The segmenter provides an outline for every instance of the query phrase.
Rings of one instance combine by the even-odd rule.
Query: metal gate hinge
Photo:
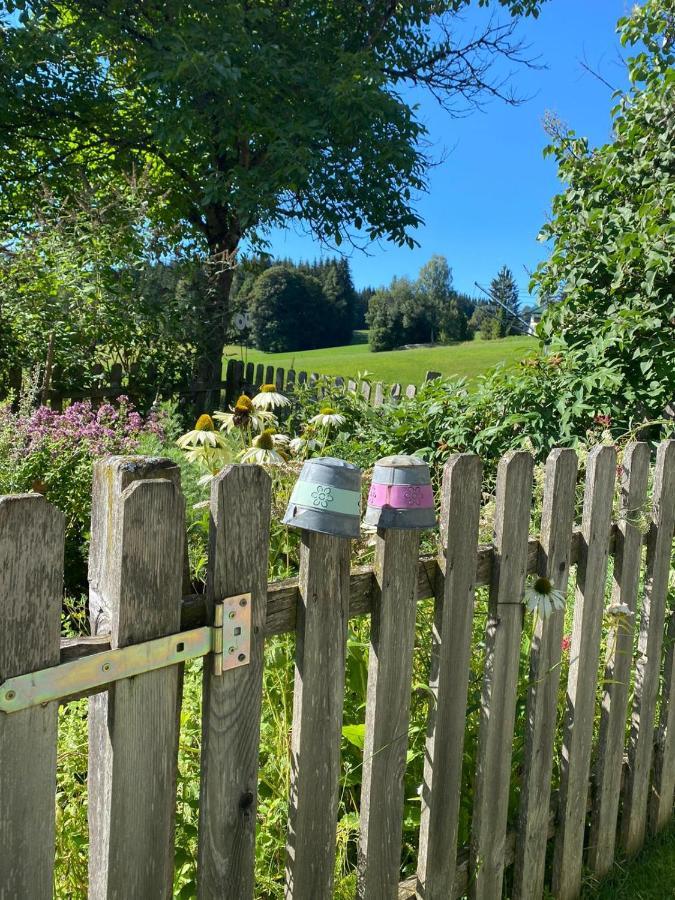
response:
[[[249,664],[250,658],[251,610],[251,593],[244,593],[230,597],[215,605],[213,627],[207,626],[128,646],[93,654],[74,661],[11,678],[0,684],[0,712],[11,713],[35,706],[101,689],[116,681],[177,664],[213,653],[213,674],[220,677],[225,671]]]

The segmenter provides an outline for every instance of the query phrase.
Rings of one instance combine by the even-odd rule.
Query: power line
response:
[[[524,319],[486,289],[480,285],[476,280],[474,284],[487,296],[495,303],[502,307],[508,314],[520,322],[526,329],[525,333],[533,337],[534,337],[530,330],[530,324],[524,320]]]

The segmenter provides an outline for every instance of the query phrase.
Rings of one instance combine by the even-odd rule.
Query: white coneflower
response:
[[[314,451],[319,446],[319,442],[315,438],[301,437],[295,437],[289,441],[289,447],[294,454],[306,454]]]
[[[290,400],[276,389],[275,385],[271,384],[265,384],[260,388],[260,392],[253,398],[253,404],[256,409],[271,410],[290,405]]]
[[[275,433],[271,430],[266,430],[253,439],[252,446],[243,452],[240,457],[242,462],[267,464],[274,463],[281,463],[285,462],[285,457],[282,453],[275,449]]]
[[[561,591],[556,589],[553,583],[547,578],[542,576],[537,578],[525,591],[524,600],[528,610],[535,612],[545,619],[555,610],[564,610],[565,606],[565,596]]]
[[[345,417],[337,412],[332,407],[323,407],[320,412],[309,420],[312,423],[321,426],[341,425],[346,421]]]
[[[226,442],[223,436],[215,431],[214,422],[210,415],[203,414],[199,416],[194,429],[181,436],[176,440],[176,444],[183,449],[198,447],[226,447]]]
[[[246,430],[251,428],[258,431],[262,430],[267,425],[276,424],[276,420],[272,412],[262,409],[254,408],[252,399],[245,395],[241,395],[236,402],[232,412],[228,413],[216,412],[213,417],[220,422],[222,431],[230,432],[235,429]]]

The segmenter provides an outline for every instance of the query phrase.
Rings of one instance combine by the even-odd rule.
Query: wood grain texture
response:
[[[536,618],[530,653],[530,670],[526,712],[525,750],[514,873],[514,898],[538,900],[543,891],[554,740],[556,731],[561,652],[565,611],[553,611],[548,619]],[[565,596],[570,570],[572,528],[574,520],[577,459],[574,451],[567,449],[554,449],[546,461],[541,531],[540,574],[547,577]]]
[[[528,533],[530,518],[533,469],[533,460],[529,452],[515,451],[504,456],[498,466],[495,517],[495,549],[486,638],[486,651],[482,695],[475,797],[471,839],[471,861],[472,869],[471,896],[480,900],[493,900],[501,895],[505,861],[508,803],[523,616],[522,602],[527,568]]]
[[[340,765],[340,755],[349,601],[349,574],[350,540],[303,530],[300,563],[300,602],[298,612],[291,760],[291,784],[287,852],[285,897],[289,900],[315,900],[332,897]]]
[[[415,635],[417,566],[419,551],[419,531],[389,529],[377,532],[375,548],[375,577],[377,588],[374,594],[371,620],[360,815],[361,831],[358,852],[357,896],[363,900],[396,900],[400,872],[404,789],[411,693],[413,654]]]
[[[604,596],[617,454],[612,446],[598,446],[591,451],[587,460],[582,526],[583,541],[578,565],[563,741],[559,817],[559,826],[555,842],[553,868],[553,892],[558,900],[571,900],[579,895],[581,883],[583,848],[599,660],[601,628],[604,609]]]
[[[634,615],[636,610],[641,563],[642,537],[639,520],[646,498],[649,469],[649,446],[644,443],[632,443],[624,449],[620,482],[620,510],[613,570],[611,605],[624,604],[633,615],[615,619],[609,628],[607,637],[598,754],[595,769],[595,786],[587,864],[597,877],[602,877],[610,871],[614,860],[624,749],[628,700],[633,658]]]
[[[271,494],[271,479],[261,467],[250,465],[227,466],[212,483],[209,563],[206,599],[209,605],[209,621],[213,621],[213,603],[238,593],[252,592],[250,663],[218,677],[213,675],[211,666],[205,664],[204,675],[198,875],[198,894],[200,898],[233,897],[243,900],[253,897],[259,749]]]
[[[666,639],[667,650],[665,655],[663,684],[660,700],[660,715],[654,757],[654,778],[648,806],[648,822],[651,833],[658,833],[671,821],[675,796],[675,607],[669,611]]]
[[[64,516],[37,494],[0,497],[0,681],[38,669],[58,664],[61,604],[63,584]],[[57,706],[56,702],[7,715],[0,712],[0,899],[28,898],[32,900],[51,900],[53,891],[54,833],[57,751]]]
[[[89,708],[89,824],[90,830],[89,897],[97,899],[134,897],[171,898],[173,881],[175,800],[182,666],[173,666],[116,682],[109,691],[92,697]],[[184,536],[184,502],[179,489],[171,480],[157,479],[132,482],[113,503],[113,530],[109,535],[105,586],[99,595],[103,610],[112,623],[111,646],[116,649],[180,631]]]
[[[631,855],[637,852],[644,842],[647,823],[647,813],[653,752],[654,723],[661,671],[663,639],[675,517],[675,441],[662,442],[658,449],[654,478],[653,503],[650,527],[646,540],[646,555],[644,589],[638,636],[630,733],[628,747],[628,777],[624,795],[621,823],[621,839],[624,850]]]
[[[438,566],[444,577],[438,579],[432,640],[430,686],[435,701],[430,706],[425,756],[417,881],[417,893],[425,900],[438,900],[451,896],[455,877],[464,736],[470,664],[482,474],[481,460],[473,454],[461,454],[451,458],[444,468],[440,522],[441,539]]]

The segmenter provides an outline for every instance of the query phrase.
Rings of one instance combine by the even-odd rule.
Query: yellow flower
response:
[[[250,412],[253,408],[253,402],[249,397],[245,395],[241,395],[238,399],[235,404],[235,410],[239,411],[243,411]]]
[[[213,431],[215,430],[213,421],[210,415],[204,413],[200,415],[196,423],[195,428],[196,431]]]

